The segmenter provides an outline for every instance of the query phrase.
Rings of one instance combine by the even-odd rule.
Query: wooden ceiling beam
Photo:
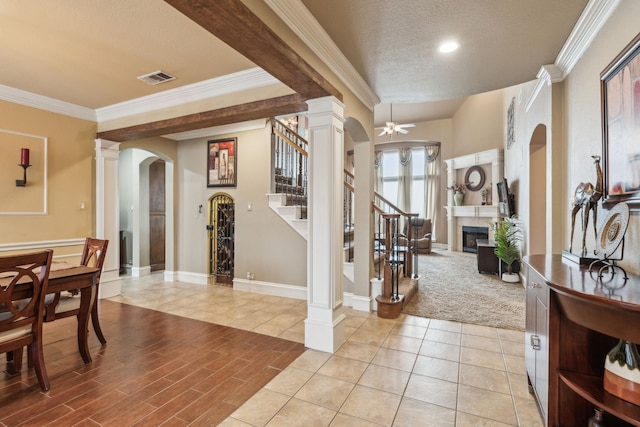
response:
[[[244,56],[306,99],[313,99],[331,95],[342,101],[342,94],[324,78],[239,0],[164,0],[203,28]]]
[[[342,100],[342,94],[326,80],[239,0],[165,0],[165,1],[216,37],[224,42],[296,92],[296,94],[264,100],[153,122],[97,133],[98,138],[118,142],[164,135],[276,116],[295,113],[307,110],[306,100],[329,96]]]
[[[307,105],[303,96],[294,94],[227,107],[143,124],[101,132],[97,133],[97,138],[118,142],[122,142],[137,139],[153,137],[211,127],[224,125],[288,114],[292,114],[307,110]]]

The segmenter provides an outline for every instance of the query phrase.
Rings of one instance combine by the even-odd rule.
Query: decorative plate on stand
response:
[[[610,258],[612,254],[616,251],[622,242],[628,226],[629,218],[629,207],[625,202],[619,202],[608,212],[608,216],[598,229],[596,245],[596,254],[606,259]]]

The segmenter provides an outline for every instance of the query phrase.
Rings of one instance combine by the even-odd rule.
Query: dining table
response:
[[[82,266],[80,265],[62,269],[52,269],[49,274],[47,294],[51,294],[59,292],[79,290],[80,294],[80,303],[77,326],[77,332],[78,348],[81,356],[85,364],[90,364],[92,360],[88,344],[88,327],[93,305],[96,299],[97,286],[100,269],[94,267]]]
[[[77,334],[78,348],[80,354],[85,364],[91,364],[92,360],[88,344],[88,326],[91,313],[96,297],[98,278],[101,269],[79,265],[74,265],[62,262],[61,263],[53,262],[50,269],[47,290],[47,295],[54,294],[58,292],[72,291],[80,293],[80,304],[78,316]],[[29,292],[25,287],[25,298],[30,297]],[[15,289],[16,296],[20,297],[20,289]]]

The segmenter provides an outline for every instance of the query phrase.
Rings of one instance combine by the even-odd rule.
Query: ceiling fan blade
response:
[[[382,136],[387,134],[387,130],[385,129],[377,136]]]
[[[402,124],[398,125],[398,127],[403,128],[411,128],[416,126],[417,125],[410,123],[412,124]]]
[[[403,134],[407,134],[410,132],[402,128],[398,128],[397,127],[396,132]]]

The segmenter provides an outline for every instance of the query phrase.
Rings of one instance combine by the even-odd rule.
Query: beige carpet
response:
[[[419,255],[419,289],[404,308],[403,313],[412,314],[424,317],[524,331],[525,321],[525,291],[522,283],[506,283],[495,275],[478,273],[475,254],[436,249],[427,255]]]

